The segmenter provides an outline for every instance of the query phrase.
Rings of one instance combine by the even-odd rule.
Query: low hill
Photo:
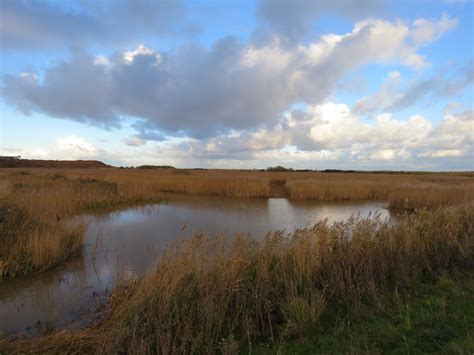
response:
[[[104,163],[100,161],[94,160],[41,160],[25,159],[21,159],[17,157],[0,157],[0,168],[107,168],[111,166]]]

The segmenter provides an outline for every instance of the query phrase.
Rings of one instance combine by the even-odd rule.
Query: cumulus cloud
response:
[[[305,110],[295,110],[287,113],[274,128],[238,131],[206,139],[190,139],[168,147],[167,154],[177,157],[187,156],[196,159],[218,160],[223,159],[251,161],[264,159],[277,161],[280,156],[292,157],[293,161],[298,162],[338,160],[348,162],[386,161],[409,162],[424,165],[424,158],[455,158],[474,159],[474,114],[472,110],[454,115],[446,115],[439,124],[433,125],[430,120],[419,115],[414,115],[406,119],[398,119],[389,114],[381,114],[371,123],[365,121],[359,116],[351,112],[347,104],[327,103],[309,107]]]
[[[30,50],[61,47],[65,47],[99,43],[103,44],[133,41],[137,34],[163,35],[185,30],[189,27],[186,23],[186,9],[181,1],[126,0],[106,1],[82,0],[70,8],[42,0],[19,1],[15,0],[2,0],[0,4],[1,17],[0,26],[0,36],[2,44],[2,50]]]
[[[369,96],[364,97],[357,101],[353,108],[354,112],[360,114],[367,114],[382,111],[397,112],[413,105],[422,100],[442,98],[455,96],[474,82],[474,62],[472,59],[455,73],[445,76],[438,74],[430,77],[413,80],[409,85],[404,87],[400,85],[401,79],[399,73],[390,73],[382,84],[379,91]]]
[[[344,34],[328,34],[313,42],[289,49],[277,37],[268,43],[258,45],[254,43],[244,44],[231,37],[225,37],[215,42],[210,48],[195,44],[183,45],[173,52],[161,53],[141,44],[137,49],[115,54],[108,57],[93,57],[80,51],[71,53],[71,58],[47,69],[41,81],[33,75],[7,75],[3,77],[2,95],[8,102],[24,112],[37,111],[56,117],[65,118],[107,127],[119,126],[122,117],[129,116],[137,118],[136,128],[141,139],[162,139],[163,134],[199,138],[211,136],[232,130],[273,127],[282,113],[295,103],[318,104],[332,94],[338,81],[349,72],[367,63],[401,63],[407,65],[418,64],[424,60],[411,43],[410,36],[412,28],[406,24],[372,19],[357,22],[351,32]]]
[[[147,144],[137,136],[125,141],[135,147],[133,153],[125,151],[121,153],[107,152],[81,137],[72,135],[61,137],[50,147],[40,147],[32,149],[9,151],[9,154],[18,154],[28,157],[54,159],[101,159],[121,165],[163,164],[187,167],[193,166],[212,167],[260,168],[276,164],[306,168],[397,169],[468,169],[474,166],[474,114],[472,110],[444,116],[438,124],[434,124],[427,118],[416,114],[405,120],[388,114],[378,115],[375,120],[367,121],[362,117],[354,114],[346,104],[327,102],[321,104],[287,112],[273,128],[235,130],[206,138],[184,138]]]

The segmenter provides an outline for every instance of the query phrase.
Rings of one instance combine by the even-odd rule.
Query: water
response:
[[[292,201],[282,198],[258,199],[238,199],[182,195],[168,195],[168,203],[114,212],[109,214],[83,217],[88,222],[83,257],[68,263],[60,268],[34,277],[0,281],[0,335],[26,331],[32,332],[40,326],[53,325],[62,327],[81,326],[90,322],[95,309],[105,301],[107,296],[113,288],[118,277],[139,277],[150,271],[165,246],[180,238],[188,238],[194,233],[213,235],[243,233],[258,239],[263,238],[269,230],[284,230],[289,233],[295,228],[305,227],[327,218],[330,222],[347,220],[353,214],[364,218],[379,212],[382,218],[389,217],[389,212],[384,208],[387,203],[379,202],[344,203],[305,201]]]

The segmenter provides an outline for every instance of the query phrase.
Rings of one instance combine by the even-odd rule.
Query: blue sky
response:
[[[276,164],[296,168],[388,169],[405,170],[474,170],[473,1],[391,1],[369,0],[324,2],[311,0],[185,1],[122,0],[34,1],[2,0],[0,4],[0,154],[47,159],[97,159],[116,165],[168,164],[180,167],[263,168]]]

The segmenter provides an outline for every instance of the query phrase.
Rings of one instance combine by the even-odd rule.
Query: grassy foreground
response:
[[[474,205],[470,204],[420,211],[402,218],[395,224],[379,220],[353,220],[343,223],[329,224],[322,222],[311,228],[296,231],[289,237],[279,233],[268,235],[263,243],[245,237],[209,239],[201,235],[170,248],[151,275],[132,284],[119,287],[110,300],[110,311],[107,319],[95,327],[73,331],[60,331],[37,338],[0,343],[5,352],[96,353],[205,353],[265,352],[269,349],[280,349],[292,352],[313,348],[329,351],[423,350],[472,352],[473,323],[471,298],[474,261]],[[455,275],[467,275],[457,280]]]
[[[411,289],[403,294],[393,292],[369,304],[363,306],[353,314],[341,312],[322,318],[317,326],[306,337],[277,344],[258,345],[253,353],[257,354],[346,353],[427,353],[472,354],[474,350],[474,282],[474,271],[455,273],[451,275],[443,275],[436,279],[415,283]]]

